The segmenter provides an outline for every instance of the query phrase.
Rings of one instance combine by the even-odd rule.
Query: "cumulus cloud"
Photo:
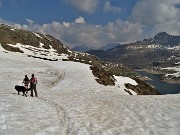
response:
[[[63,22],[63,25],[68,28],[69,28],[71,24],[68,22]]]
[[[141,36],[142,30],[142,28],[140,24],[136,24],[130,23],[126,21],[124,22],[120,20],[116,20],[115,22],[110,23],[105,26],[88,24],[89,23],[84,23],[79,25],[75,24],[72,24],[70,28],[65,30],[63,35],[62,36],[63,41],[73,46],[80,45],[86,45],[92,47],[98,48],[103,46],[109,43],[116,42],[122,42],[133,41],[137,40]]]
[[[75,19],[75,23],[85,23],[85,22],[84,18],[80,16],[79,18]]]
[[[84,12],[90,13],[94,13],[96,9],[99,2],[99,0],[63,0],[67,3],[70,4],[76,8]]]
[[[38,25],[40,24],[34,24],[34,25],[29,27],[28,30],[31,30],[39,32],[45,34],[49,34],[53,36],[62,41],[64,39],[61,39],[61,37],[63,33],[64,29],[68,28],[62,24],[64,23],[57,22],[55,21],[51,22],[53,23]]]
[[[132,16],[131,14],[130,20],[134,21],[135,22],[139,22],[146,25],[153,24],[151,25],[172,21],[172,20],[176,21],[180,21],[180,7],[179,9],[177,5],[179,5],[180,4],[180,0],[139,0],[135,5],[132,11]]]
[[[160,24],[156,25],[153,30],[153,34],[154,32],[155,34],[163,31],[169,33],[167,34],[176,35],[180,35],[180,22],[171,21],[171,22]]]
[[[28,23],[29,25],[33,25],[34,21],[30,19],[25,19]]]
[[[116,21],[109,23],[108,24],[104,26],[100,25],[96,25],[90,24],[85,22],[83,17],[79,17],[73,22],[54,22],[47,24],[43,24],[41,25],[37,24],[32,20],[29,22],[33,21],[33,25],[25,25],[27,24],[22,25],[18,24],[13,25],[17,28],[21,28],[33,31],[39,32],[45,34],[49,34],[55,37],[70,47],[74,47],[78,45],[85,45],[90,47],[97,48],[101,47],[109,43],[116,42],[127,42],[127,41],[131,42],[136,40],[140,38],[142,33],[142,27],[140,24],[136,23],[131,23],[127,21],[122,21],[118,19]],[[78,21],[83,23],[76,23],[79,22],[76,20],[80,20]]]
[[[105,12],[117,12],[117,13],[122,11],[123,10],[119,7],[116,7],[111,5],[110,1],[106,1],[104,5],[104,8],[103,8]]]

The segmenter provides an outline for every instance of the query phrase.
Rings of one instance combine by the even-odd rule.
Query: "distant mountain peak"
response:
[[[109,43],[102,47],[97,50],[102,50],[106,51],[110,49],[114,48],[122,44],[118,42],[113,42],[115,43]]]
[[[94,49],[90,47],[85,45],[80,45],[82,46],[77,46],[71,49],[74,51],[82,52],[86,52],[92,49]]]
[[[156,34],[153,39],[154,39],[153,42],[153,43],[158,44],[164,46],[169,46],[173,47],[174,46],[178,46],[180,43],[180,36],[176,36],[170,35],[165,32],[161,32],[161,33]]]
[[[155,35],[169,35],[169,34],[165,32],[161,32],[157,34]]]
[[[165,32],[161,32],[157,34],[154,36],[154,39],[160,40],[164,38],[169,38],[167,37],[172,36],[170,35]]]

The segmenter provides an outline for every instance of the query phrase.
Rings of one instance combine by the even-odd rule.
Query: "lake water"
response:
[[[160,76],[161,75],[148,73],[144,71],[135,71],[138,72],[140,75],[145,76],[146,76],[152,79],[153,80],[147,80],[146,82],[154,86],[156,90],[157,90],[162,94],[180,94],[180,84],[172,84],[160,81]]]

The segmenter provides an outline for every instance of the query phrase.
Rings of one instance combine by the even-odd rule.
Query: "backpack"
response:
[[[24,79],[24,83],[28,83],[29,82],[29,78],[27,77],[25,78]]]
[[[31,83],[33,84],[37,84],[37,80],[34,76],[32,79],[31,77]]]

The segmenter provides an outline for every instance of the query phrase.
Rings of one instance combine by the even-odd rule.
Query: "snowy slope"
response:
[[[167,77],[170,76],[180,77],[180,66],[176,66],[172,67],[162,68],[164,69],[172,71],[176,72],[174,73],[164,75]],[[179,61],[179,63],[180,63],[180,62]]]
[[[124,90],[124,83],[129,83],[136,85],[135,81],[129,78],[120,77],[116,77],[117,81],[115,86],[104,86],[97,83],[92,73],[89,69],[89,65],[79,63],[64,61],[45,61],[28,57],[24,54],[14,53],[8,52],[0,48],[0,82],[1,86],[0,91],[0,135],[153,135],[180,135],[180,95],[148,96],[130,96]],[[26,97],[18,95],[14,88],[15,85],[21,85],[23,77],[26,73],[29,77],[33,72],[38,79],[38,98],[30,96]]]

